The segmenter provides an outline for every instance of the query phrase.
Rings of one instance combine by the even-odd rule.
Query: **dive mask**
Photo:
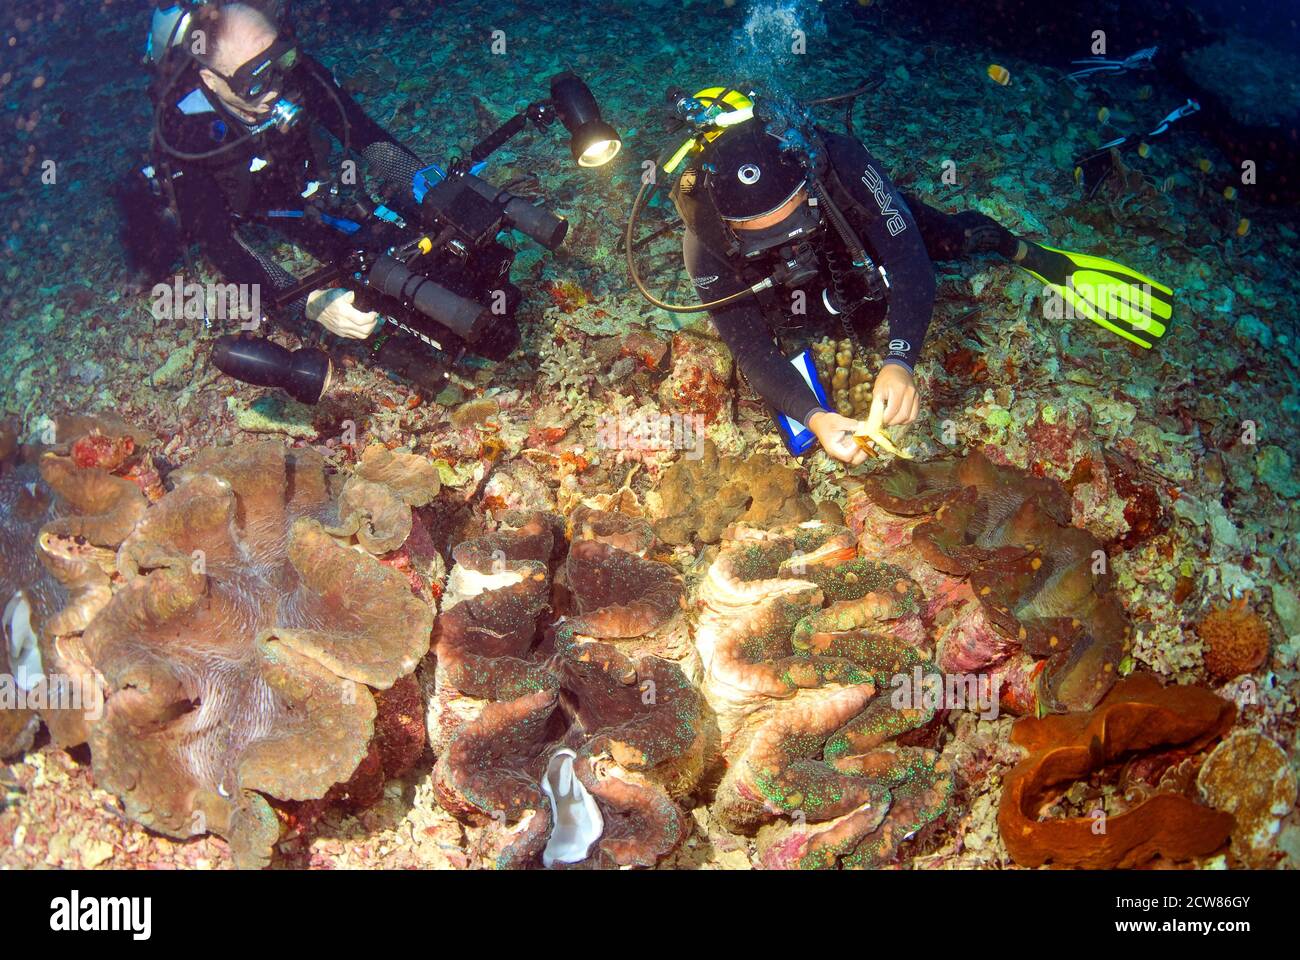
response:
[[[802,244],[822,226],[821,215],[811,201],[800,203],[783,221],[765,228],[754,230],[730,230],[739,245],[738,254],[743,259],[752,259],[781,246]]]
[[[260,99],[269,89],[283,89],[283,82],[288,73],[297,64],[299,53],[296,43],[280,35],[268,48],[241,66],[232,75],[223,75],[214,70],[228,84],[235,95],[246,102],[253,103]]]

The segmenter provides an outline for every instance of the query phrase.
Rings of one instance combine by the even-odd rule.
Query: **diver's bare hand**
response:
[[[885,426],[911,423],[917,418],[919,411],[919,396],[912,374],[902,365],[895,363],[886,363],[880,370],[873,384],[871,415],[875,415],[879,406],[880,419],[879,423]],[[875,422],[870,416],[869,421]]]
[[[853,439],[854,435],[860,428],[859,421],[831,412],[822,410],[815,413],[809,418],[807,426],[815,435],[828,455],[835,459],[854,466],[863,463],[867,458],[867,454]]]
[[[379,322],[378,312],[364,312],[354,307],[354,291],[337,288],[312,291],[307,297],[306,312],[309,319],[319,323],[331,332],[339,336],[352,339],[365,339],[373,333]]]

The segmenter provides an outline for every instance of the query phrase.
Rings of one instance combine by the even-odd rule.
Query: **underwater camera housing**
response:
[[[515,252],[496,239],[501,232],[516,229],[551,251],[561,246],[569,223],[542,206],[535,206],[525,198],[495,186],[472,174],[454,169],[425,191],[420,203],[420,229],[398,226],[397,244],[362,243],[341,260],[315,271],[275,296],[275,307],[285,308],[312,291],[340,285],[355,291],[357,309],[379,311],[394,326],[455,359],[468,350],[492,359],[501,359],[513,348],[516,337],[514,314],[522,295],[509,279]]]
[[[515,313],[523,294],[508,278],[516,253],[496,239],[501,232],[515,228],[551,251],[559,247],[567,234],[568,222],[545,208],[468,173],[453,171],[426,191],[420,205],[421,230],[402,230],[410,238],[388,247],[359,246],[345,257],[310,274],[274,297],[275,308],[283,309],[315,290],[341,286],[354,291],[356,309],[379,312],[392,327],[413,336],[443,355],[448,367],[468,351],[492,360],[503,360],[519,342]],[[293,353],[250,344],[247,336],[226,335],[218,338],[212,354],[214,365],[228,376],[257,385],[284,389],[301,402],[316,403],[327,389],[331,367],[324,351],[304,348]]]
[[[424,235],[381,254],[363,273],[362,307],[393,314],[388,300],[396,300],[404,309],[392,322],[438,349],[457,355],[467,349],[497,360],[513,347],[514,312],[521,296],[508,279],[515,253],[496,239],[501,232],[515,228],[551,251],[560,247],[567,233],[568,223],[545,208],[468,173],[453,172],[425,192],[420,210]],[[364,268],[365,254],[359,251],[359,265]]]
[[[569,132],[574,159],[581,167],[601,166],[617,155],[621,142],[616,131],[602,119],[594,97],[583,81],[568,71],[551,78],[551,99],[534,102],[479,142],[469,151],[469,160],[455,160],[445,172],[435,165],[423,166],[412,156],[378,158],[380,165],[389,164],[385,179],[412,188],[419,214],[399,214],[363,196],[350,203],[362,222],[343,220],[319,207],[305,213],[357,235],[351,251],[274,295],[273,306],[282,311],[315,290],[343,287],[352,291],[357,309],[378,312],[391,327],[413,336],[442,354],[442,377],[466,352],[501,361],[519,344],[515,312],[523,294],[508,277],[516,254],[497,237],[514,229],[553,252],[564,242],[569,223],[542,204],[476,177],[477,165],[530,123],[544,129],[558,118]],[[268,377],[265,365],[256,372],[264,379],[252,380],[239,358],[252,356],[250,349],[225,349],[219,341],[213,362],[226,374],[260,384]],[[286,361],[280,385],[305,402],[316,402],[325,388],[294,381]],[[294,369],[300,373],[309,366],[300,360]],[[316,364],[312,369],[327,370],[328,364]]]

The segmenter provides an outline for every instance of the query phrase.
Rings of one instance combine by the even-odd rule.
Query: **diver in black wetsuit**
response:
[[[183,243],[196,242],[228,282],[262,286],[261,301],[293,284],[293,277],[240,234],[242,225],[265,224],[318,259],[328,260],[347,247],[356,222],[328,213],[328,134],[358,153],[399,197],[404,185],[409,201],[410,173],[424,165],[366,114],[318,61],[301,50],[261,8],[244,2],[186,9],[169,4],[155,13],[150,43],[155,60],[182,42],[190,53],[177,72],[160,77],[153,90],[157,119],[153,171],[178,213]],[[379,321],[378,314],[356,309],[350,290],[314,290],[300,303],[309,317],[339,336],[360,339],[371,335]],[[203,37],[203,53],[192,52],[196,34]],[[142,231],[128,227],[128,237],[140,241]],[[182,14],[194,21],[176,24]]]
[[[805,290],[806,314],[799,326],[859,336],[886,318],[890,337],[886,358],[873,384],[872,407],[882,407],[884,425],[911,423],[920,410],[913,377],[933,311],[936,287],[933,262],[993,251],[1011,259],[1017,255],[1019,239],[986,215],[972,210],[950,216],[898,191],[861,142],[817,127],[815,135],[822,198],[811,197],[809,170],[762,121],[750,120],[734,125],[702,147],[673,187],[673,199],[687,226],[683,242],[684,262],[702,301],[713,302],[741,292],[770,276],[778,282],[756,295],[745,295],[710,310],[712,319],[750,385],[778,412],[807,426],[830,456],[855,465],[868,456],[851,438],[860,424],[826,409],[779,348],[774,329],[787,326],[791,290]],[[833,226],[833,206],[843,217],[848,235]]]

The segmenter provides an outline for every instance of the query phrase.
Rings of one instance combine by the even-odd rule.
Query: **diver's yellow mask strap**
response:
[[[683,143],[681,147],[677,150],[663,167],[665,173],[672,174],[682,162],[693,150],[698,148],[698,137],[692,137]]]

